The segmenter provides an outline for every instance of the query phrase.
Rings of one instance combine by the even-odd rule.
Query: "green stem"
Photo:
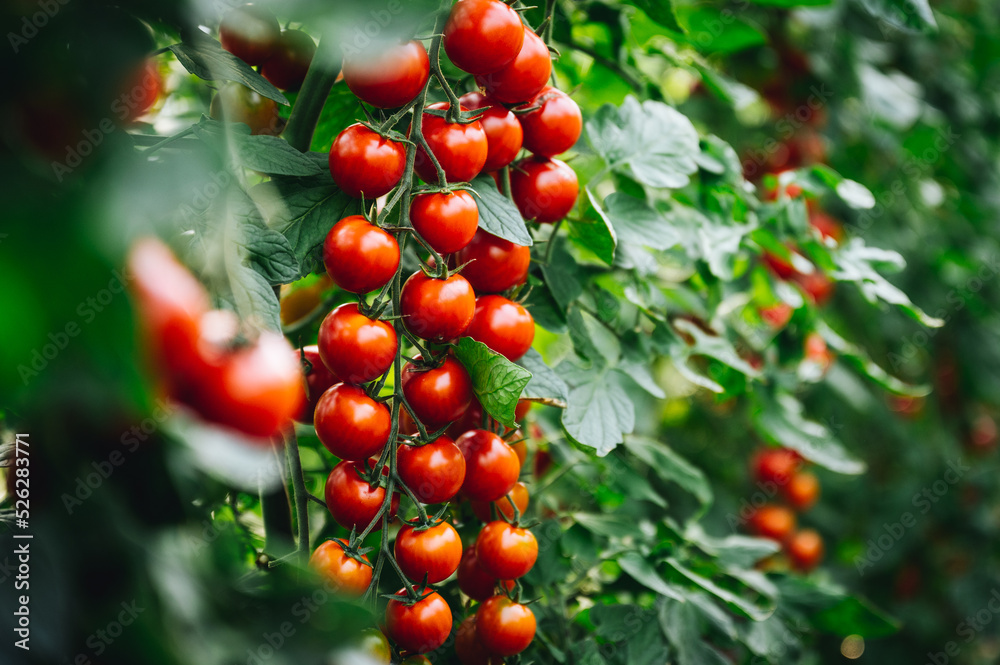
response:
[[[260,492],[261,509],[265,532],[265,550],[268,554],[278,557],[283,556],[290,551],[288,546],[292,539],[291,518],[289,507],[289,500],[283,484],[273,490],[267,491],[261,485]],[[272,446],[276,461],[279,461],[276,449]]]
[[[564,220],[559,220],[553,225],[552,230],[548,238],[544,261],[546,265],[550,264],[551,259],[554,249],[556,236]]]
[[[325,39],[321,38],[291,113],[288,124],[283,134],[288,143],[303,153],[308,151],[323,107],[336,79],[339,67],[333,48],[330,48]]]
[[[294,429],[290,429],[285,438],[285,453],[292,481],[293,495],[296,517],[298,541],[298,552],[303,564],[307,562],[310,552],[310,545],[308,511],[308,501],[309,497],[305,484],[297,439]]]
[[[176,141],[184,138],[193,133],[195,126],[190,126],[174,135],[169,137],[164,138],[158,141],[145,150],[143,154],[149,154],[155,152],[164,147]],[[142,140],[138,140],[139,135],[131,135],[136,144],[142,142]]]

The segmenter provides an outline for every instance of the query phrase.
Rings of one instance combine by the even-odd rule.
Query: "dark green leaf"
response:
[[[938,28],[928,0],[855,0],[878,21],[894,28],[910,32],[919,31],[929,31]]]
[[[660,25],[676,33],[682,33],[683,29],[678,22],[673,9],[673,0],[628,0],[630,3],[644,11],[651,19]]]
[[[243,61],[222,48],[220,43],[206,36],[197,36],[193,42],[174,44],[168,47],[187,70],[201,79],[211,81],[220,80],[235,81],[242,84],[263,96],[284,105],[289,105],[289,102],[278,89]]]
[[[664,480],[675,483],[691,493],[704,505],[710,504],[713,497],[710,485],[702,471],[680,456],[664,443],[650,439],[630,436],[626,438],[625,444],[630,453],[642,460],[658,475]]]
[[[207,142],[225,155],[227,132],[229,143],[239,164],[245,168],[272,175],[301,176],[310,176],[322,174],[326,169],[325,165],[292,147],[284,140],[274,136],[258,135],[251,135],[245,125],[228,125],[210,120],[203,120],[194,130],[195,135]]]
[[[703,640],[696,609],[691,603],[666,601],[660,604],[660,624],[671,645],[675,647],[677,665],[728,665],[730,661],[723,656]]]
[[[872,638],[883,637],[896,633],[899,629],[899,624],[861,599],[847,596],[834,605],[819,612],[811,618],[812,623],[821,630],[841,636],[855,634],[865,638]]]
[[[524,368],[511,362],[501,355],[492,351],[484,344],[469,338],[461,338],[455,347],[455,355],[468,371],[472,379],[474,392],[485,410],[502,424],[512,427],[516,426],[515,409],[524,389],[531,379],[531,373]]]
[[[666,582],[659,574],[649,560],[637,552],[628,552],[621,556],[618,562],[624,572],[641,584],[660,595],[676,600],[683,601],[684,597],[674,586]]]
[[[745,616],[755,621],[763,620],[774,612],[774,606],[767,606],[761,607],[754,603],[745,599],[733,592],[720,586],[710,579],[694,572],[675,558],[670,558],[666,561],[674,570],[712,595],[718,598]]]
[[[522,246],[531,246],[533,242],[524,221],[517,208],[512,201],[501,194],[497,189],[495,181],[489,176],[479,176],[472,183],[479,211],[479,227],[492,234]]]

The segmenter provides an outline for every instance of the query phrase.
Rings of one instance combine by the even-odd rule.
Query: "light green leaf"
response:
[[[594,221],[588,222],[571,222],[570,227],[571,236],[580,246],[589,250],[608,265],[612,265],[614,261],[615,250],[618,242],[615,230],[608,217],[595,198],[590,189],[586,187],[586,194],[590,205],[589,210]]]
[[[577,370],[566,378],[571,385],[567,408],[562,414],[562,424],[574,441],[596,449],[598,456],[602,457],[615,448],[634,427],[635,421],[634,405],[627,392],[614,377],[614,373],[605,371],[587,372]],[[565,362],[556,370],[560,373],[571,374]],[[586,377],[585,381],[579,382],[580,377]]]
[[[531,373],[531,379],[522,393],[522,398],[543,403],[552,406],[566,407],[569,390],[565,382],[554,370],[547,366],[539,353],[533,349],[529,349],[527,353],[516,362]]]
[[[496,184],[492,177],[483,175],[477,178],[471,183],[473,187],[472,193],[476,197],[479,214],[479,227],[492,234],[521,246],[531,246],[533,242],[523,219],[514,203],[497,190]]]

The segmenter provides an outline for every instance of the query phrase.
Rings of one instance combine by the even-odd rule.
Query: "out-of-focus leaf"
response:
[[[322,174],[326,169],[322,163],[295,149],[284,140],[277,137],[264,135],[251,135],[247,126],[240,124],[227,126],[222,123],[205,119],[194,128],[194,134],[224,154],[227,138],[239,164],[245,168],[271,175],[300,176],[310,176]]]
[[[685,602],[667,602],[661,604],[659,613],[661,626],[670,643],[675,648],[676,662],[680,665],[725,665],[731,662],[703,640],[697,616],[697,610],[692,604]]]
[[[928,0],[855,0],[877,19],[894,28],[911,32],[936,30],[937,26],[933,13]]]
[[[192,42],[174,44],[168,47],[187,70],[202,79],[210,81],[221,80],[237,81],[265,97],[287,106],[289,102],[278,89],[243,61],[222,48],[220,42],[198,33]]]
[[[704,505],[710,504],[713,497],[710,485],[702,471],[680,456],[665,444],[658,441],[635,436],[628,436],[625,441],[626,449],[647,464],[658,476],[667,481],[675,483],[691,493]]]
[[[661,595],[679,601],[683,601],[684,597],[680,592],[662,578],[648,559],[636,552],[627,552],[619,558],[618,562],[624,572],[641,584]]]
[[[683,576],[703,589],[724,602],[745,616],[755,621],[759,621],[771,615],[775,609],[773,605],[760,606],[739,596],[735,593],[718,585],[711,580],[691,570],[673,557],[667,559],[666,563]]]
[[[890,374],[872,360],[864,349],[847,341],[838,334],[821,319],[816,325],[817,331],[832,350],[836,351],[840,359],[849,364],[872,380],[878,385],[896,394],[914,397],[920,397],[929,394],[931,389],[929,385],[914,385],[906,383]]]

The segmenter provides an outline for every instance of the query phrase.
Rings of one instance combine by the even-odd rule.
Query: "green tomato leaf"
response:
[[[938,28],[928,0],[856,0],[856,2],[869,12],[876,20],[889,26],[907,32],[929,32]],[[887,31],[882,27],[883,34]]]
[[[300,152],[278,137],[262,135],[255,136],[250,134],[249,128],[241,124],[227,124],[204,118],[193,130],[195,135],[207,143],[220,154],[226,157],[227,138],[238,163],[245,168],[271,175],[302,176],[321,175],[326,169],[326,165],[311,157]]]
[[[471,183],[473,187],[472,192],[476,198],[479,211],[479,227],[492,234],[521,246],[531,246],[533,242],[523,219],[514,203],[498,191],[494,180],[489,176],[484,175],[477,178]]]
[[[679,188],[688,185],[690,175],[698,169],[695,158],[700,152],[698,134],[688,118],[663,102],[650,101],[640,102],[630,94],[619,109],[609,104],[601,107],[586,126],[587,136],[592,147],[604,160],[610,169],[619,171],[645,185],[663,188]]]
[[[185,69],[196,76],[206,81],[226,80],[240,83],[265,97],[287,106],[290,102],[278,89],[243,61],[222,48],[218,41],[200,34],[190,42],[174,44],[168,47]]]
[[[564,310],[583,293],[582,279],[579,267],[572,255],[566,249],[564,241],[560,238],[555,240],[556,244],[552,251],[548,263],[540,268],[545,279],[545,284],[557,304]]]
[[[570,236],[580,246],[589,250],[608,265],[613,265],[615,252],[618,242],[615,230],[604,210],[600,206],[589,188],[585,188],[589,204],[587,215],[595,221],[570,223]]]
[[[627,392],[616,377],[616,372],[603,371],[583,371],[564,361],[556,371],[564,375],[571,386],[567,407],[562,416],[562,424],[571,438],[582,445],[594,448],[602,458],[624,440],[624,436],[633,430],[635,423],[634,405]]]
[[[616,229],[620,242],[638,246],[643,246],[658,250],[667,250],[681,242],[681,235],[669,221],[658,211],[642,200],[620,192],[613,192],[603,201],[609,223]]]
[[[642,585],[663,596],[683,602],[684,597],[675,587],[664,580],[655,569],[649,559],[634,551],[630,551],[622,555],[618,561],[623,571]]]
[[[733,592],[718,585],[710,579],[692,571],[675,558],[667,558],[666,563],[683,576],[712,595],[726,603],[731,607],[751,620],[759,621],[764,619],[774,613],[774,605],[769,603],[763,606],[758,605],[745,599]]]
[[[679,665],[725,665],[731,662],[703,640],[697,609],[689,602],[666,602],[661,604],[659,616],[661,628],[674,648],[675,661]]]
[[[847,451],[839,441],[835,439],[827,427],[817,422],[808,420],[803,416],[803,405],[790,394],[778,394],[776,399],[759,393],[758,403],[754,409],[753,423],[758,433],[769,440],[795,450],[812,462],[838,473],[857,475],[864,472],[866,465]]]
[[[895,394],[913,397],[920,397],[928,395],[932,389],[929,385],[915,385],[909,384],[891,375],[884,369],[872,360],[865,350],[858,346],[847,341],[838,334],[824,321],[818,320],[816,324],[816,330],[831,349],[837,352],[839,358],[869,378],[877,384]]]
[[[524,389],[532,378],[531,373],[524,368],[509,361],[505,357],[490,350],[485,344],[466,337],[459,340],[455,347],[455,355],[466,368],[471,376],[474,392],[485,410],[505,426],[516,427],[515,409]]]
[[[531,373],[531,378],[522,393],[522,398],[540,402],[547,405],[565,408],[568,400],[569,389],[565,382],[554,370],[547,366],[538,351],[532,348],[516,362]]]
[[[335,186],[330,175],[326,174],[307,178],[277,177],[270,182],[259,185],[252,190],[253,197],[263,211],[269,227],[278,231],[286,237],[299,263],[300,277],[322,269],[322,246],[328,232],[336,223],[345,217],[362,213],[361,201],[348,196]]]
[[[683,27],[678,23],[673,6],[673,0],[627,0],[629,4],[636,6],[649,16],[653,21],[665,28],[677,33],[683,33]]]
[[[710,484],[702,471],[680,456],[664,443],[642,437],[630,436],[624,440],[627,450],[646,464],[663,480],[675,483],[695,496],[703,506],[707,506],[713,501],[713,495]]]

